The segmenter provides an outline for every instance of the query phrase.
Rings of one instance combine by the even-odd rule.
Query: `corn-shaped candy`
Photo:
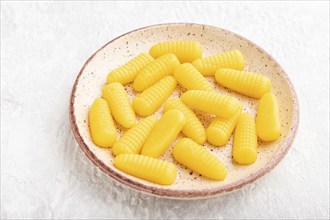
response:
[[[279,107],[277,101],[276,96],[271,93],[266,93],[266,94],[262,96],[259,102],[257,111],[256,124],[257,134],[260,139],[264,141],[273,141],[277,139],[281,134],[281,127],[280,120]]]
[[[175,78],[171,76],[167,76],[162,79],[158,82],[144,91],[136,97],[133,101],[133,108],[136,113],[143,116],[147,116],[153,114],[166,100],[171,94],[174,90],[177,84]]]
[[[235,131],[234,135],[233,154],[233,158],[237,163],[242,164],[251,164],[255,162],[257,158],[257,138],[255,122],[251,115],[248,113],[242,113],[237,122]]]
[[[199,145],[195,142],[188,138],[184,138],[177,142],[173,149],[172,154],[175,160],[196,172],[208,178],[216,180],[224,180],[227,175],[227,169],[225,165],[216,157],[208,151],[203,147]]]
[[[186,124],[185,125],[182,130],[182,133],[193,140],[199,144],[201,144],[205,142],[206,138],[205,130],[202,124],[197,117],[193,111],[188,108],[185,104],[183,104],[180,98],[174,98],[167,101],[164,106],[164,112],[166,112],[172,109],[180,110],[185,116],[187,120]]]
[[[181,63],[186,62],[191,62],[197,59],[202,57],[202,47],[199,42],[195,41],[170,41],[168,42],[164,42],[158,43],[151,47],[150,51],[149,52],[152,57],[157,58],[167,53],[172,53],[176,55],[180,61]]]
[[[100,98],[97,98],[92,105],[89,112],[89,123],[91,135],[93,142],[97,145],[101,147],[111,147],[116,140],[117,136],[117,131],[112,118],[111,115],[110,110],[107,103],[104,99]]]
[[[144,143],[151,130],[157,121],[156,117],[152,116],[149,116],[149,117],[142,119],[140,122],[125,133],[123,135],[113,146],[112,149],[113,154],[116,156],[120,154],[139,154]]]
[[[178,66],[174,69],[173,75],[180,84],[184,87],[189,90],[199,90],[214,91],[211,85],[204,77],[192,64],[189,63],[185,63]]]
[[[195,60],[192,64],[194,65],[196,69],[204,75],[214,75],[217,69],[222,68],[230,68],[234,69],[241,70],[245,67],[245,62],[243,54],[238,50],[234,50],[210,56],[209,56]]]
[[[238,119],[242,112],[242,106],[241,104],[239,109],[234,116],[227,119],[225,119],[217,117],[213,120],[209,126],[206,131],[206,135],[208,142],[215,146],[222,146],[226,145],[234,129]]]
[[[161,118],[153,127],[150,134],[144,144],[142,149],[141,154],[144,155],[157,158],[161,156],[161,155],[169,146],[179,133],[186,123],[186,119],[184,115],[181,111],[172,109],[166,112]]]
[[[157,159],[142,155],[134,154],[122,154],[117,156],[116,155],[114,162],[114,166],[120,170],[126,173],[145,180],[163,185],[170,185],[175,181],[176,177],[177,170],[175,166],[171,163]]]
[[[148,64],[154,60],[154,58],[148,54],[142,53],[141,54],[131,60],[127,63],[111,71],[110,72],[107,77],[107,82],[110,83],[114,82],[118,82],[122,84],[126,84],[134,81],[135,78],[138,73],[144,66]]]
[[[103,88],[102,95],[105,100],[107,100],[109,106],[112,114],[116,121],[120,124],[126,128],[130,128],[136,124],[136,117],[131,105],[129,99],[125,90],[123,86],[119,83],[110,83]]]
[[[271,87],[271,83],[269,79],[263,75],[254,73],[230,69],[218,69],[215,74],[216,81],[221,85],[235,91],[247,96],[254,98],[261,98],[262,95],[270,91]]]
[[[187,105],[203,111],[217,115],[218,117],[227,118],[234,116],[240,106],[239,102],[236,98],[224,95],[221,95],[215,92],[204,91],[200,90],[189,90],[182,95],[181,99],[183,103]]]
[[[133,86],[136,91],[140,92],[146,89],[154,84],[164,77],[172,74],[174,68],[180,64],[179,60],[177,58],[174,54],[165,54],[152,62],[148,64],[143,68],[141,70],[136,77],[134,81]]]

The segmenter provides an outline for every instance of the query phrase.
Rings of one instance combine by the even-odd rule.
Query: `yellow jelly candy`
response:
[[[273,141],[277,139],[281,134],[281,129],[280,118],[279,109],[277,101],[276,96],[271,93],[265,93],[261,98],[258,105],[257,115],[256,120],[256,124],[257,134],[260,139],[264,141]]]
[[[162,79],[158,82],[144,91],[136,97],[133,101],[133,108],[136,113],[143,116],[147,116],[153,114],[166,100],[171,94],[174,90],[177,84],[175,78],[171,76],[167,76]]]
[[[89,112],[89,124],[91,135],[93,141],[97,146],[104,147],[111,147],[116,140],[117,136],[117,131],[112,118],[111,115],[110,110],[107,103],[104,99],[100,98],[97,98],[92,105]]]
[[[188,138],[184,138],[177,142],[173,149],[172,154],[175,160],[196,172],[208,178],[216,180],[224,180],[227,175],[227,169],[225,165],[216,157],[204,148],[195,142]]]
[[[142,53],[141,54],[131,60],[127,63],[111,71],[110,72],[107,77],[107,82],[110,83],[114,82],[118,82],[122,84],[126,84],[134,81],[135,78],[139,71],[145,66],[154,60],[154,58],[148,54]]]
[[[230,69],[220,69],[215,72],[215,77],[217,81],[221,85],[235,91],[247,96],[254,98],[261,98],[261,96],[270,91],[271,87],[271,83],[269,79],[263,75],[254,73]]]
[[[231,51],[230,51],[214,55],[213,55],[198,59],[193,62],[192,63],[198,71],[204,75],[208,76],[209,75],[214,75],[217,69],[222,68],[230,68],[234,69],[241,70],[245,67],[245,62],[243,54],[238,50],[233,50]]]
[[[142,155],[134,154],[122,154],[117,156],[116,155],[114,162],[114,166],[120,170],[126,173],[145,180],[163,185],[170,185],[175,181],[176,177],[177,170],[175,166],[171,163],[157,159]]]
[[[248,113],[242,113],[237,122],[235,131],[234,136],[233,153],[233,157],[236,162],[240,164],[251,164],[255,162],[257,158],[257,138],[255,122],[251,115]]]
[[[105,100],[107,100],[109,106],[112,114],[116,121],[120,124],[126,128],[130,128],[136,124],[136,117],[131,105],[129,99],[125,90],[123,86],[119,83],[110,83],[103,88],[102,95]]]
[[[217,115],[218,117],[227,118],[234,116],[240,106],[239,102],[236,98],[224,95],[221,95],[215,92],[204,91],[200,90],[189,90],[183,94],[181,98],[182,102],[189,106],[193,107],[202,111],[203,111]]]
[[[148,64],[143,68],[141,70],[136,77],[134,81],[133,86],[136,91],[140,92],[144,90],[153,85],[161,79],[166,76],[172,75],[174,68],[180,64],[179,60],[177,58],[174,54],[165,54],[152,62]]]
[[[185,116],[187,120],[186,124],[185,125],[182,130],[182,133],[186,135],[188,137],[192,139],[199,144],[200,144],[204,143],[206,139],[206,135],[205,130],[202,124],[197,117],[193,111],[188,108],[185,104],[184,105],[180,99],[181,98],[175,98],[168,100],[164,105],[164,112],[166,112],[172,109],[180,110]]]
[[[176,55],[180,61],[181,63],[186,62],[191,62],[197,59],[202,57],[202,47],[199,42],[195,41],[171,41],[167,42],[164,42],[158,43],[151,47],[150,52],[149,50],[150,55],[156,58],[168,53],[172,53]]]
[[[169,110],[163,115],[159,121],[155,124],[143,146],[141,154],[144,155],[157,158],[160,157],[163,152],[168,148],[171,143],[177,136],[186,123],[186,119],[184,115],[181,111],[177,110]]]
[[[222,146],[226,145],[235,127],[237,121],[242,112],[242,106],[241,104],[239,109],[234,116],[227,119],[225,119],[217,117],[214,119],[206,130],[206,135],[208,142],[215,146]]]
[[[157,121],[156,117],[152,116],[149,116],[149,117],[142,119],[140,122],[125,133],[123,135],[113,146],[112,149],[113,154],[116,156],[120,154],[126,154],[130,153],[135,154],[139,154],[144,143],[151,130]]]
[[[188,90],[200,90],[213,91],[213,89],[211,85],[204,77],[192,64],[188,63],[185,63],[178,66],[174,69],[173,75],[180,84]]]

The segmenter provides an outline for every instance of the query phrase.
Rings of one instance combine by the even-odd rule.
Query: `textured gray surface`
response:
[[[1,219],[18,218],[209,218],[329,218],[329,2],[250,3],[252,2],[218,2],[181,2],[159,3],[127,2],[115,3],[97,2],[43,3],[1,2]],[[83,64],[94,51],[113,38],[130,30],[153,24],[167,22],[192,22],[208,24],[224,28],[240,34],[253,41],[271,54],[284,68],[293,82],[299,97],[300,107],[300,125],[297,137],[292,148],[281,163],[272,171],[254,184],[237,192],[212,199],[196,201],[177,201],[161,199],[135,192],[114,182],[95,167],[80,150],[73,137],[69,127],[68,110],[70,92],[75,78]]]

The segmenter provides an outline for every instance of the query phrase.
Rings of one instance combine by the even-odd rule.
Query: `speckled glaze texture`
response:
[[[202,198],[218,195],[236,190],[256,180],[268,172],[279,163],[289,149],[297,132],[299,118],[298,101],[295,91],[288,77],[283,70],[271,56],[250,41],[238,35],[223,29],[206,25],[196,24],[175,23],[173,24],[163,24],[142,28],[123,35],[109,42],[88,59],[79,74],[73,88],[70,103],[70,114],[71,126],[76,139],[81,148],[96,166],[116,180],[134,189],[158,196],[183,199]],[[239,48],[245,56],[247,63],[244,70],[260,73],[270,78],[272,83],[272,91],[279,101],[282,130],[281,138],[273,142],[263,142],[259,141],[258,158],[256,162],[249,166],[237,165],[232,158],[232,137],[225,147],[215,147],[206,142],[204,146],[225,163],[228,169],[228,177],[223,181],[212,181],[195,173],[174,161],[171,154],[173,146],[184,135],[180,134],[161,158],[174,163],[178,169],[178,174],[175,183],[169,186],[162,186],[144,181],[126,174],[116,169],[113,165],[113,156],[110,150],[97,147],[92,143],[89,131],[87,118],[89,109],[94,99],[101,96],[101,91],[106,82],[106,77],[109,71],[125,63],[142,52],[147,52],[152,45],[156,43],[171,40],[197,40],[202,44],[204,56]],[[219,93],[226,94],[238,98],[244,105],[243,111],[248,112],[255,116],[258,100],[244,96],[220,86],[216,83],[214,77],[207,77],[207,79]],[[201,120],[205,128],[207,127],[214,116],[198,111],[194,111]],[[125,87],[131,100],[136,96],[136,92],[132,89],[132,85],[128,83]],[[178,85],[171,97],[178,97],[186,90]],[[119,135],[127,130],[117,124]],[[154,114],[159,118],[162,114],[163,106]]]

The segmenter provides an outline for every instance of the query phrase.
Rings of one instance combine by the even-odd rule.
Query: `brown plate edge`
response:
[[[87,157],[99,168],[108,175],[119,182],[130,187],[130,188],[150,194],[166,198],[179,199],[201,199],[208,198],[233,191],[237,190],[255,181],[273,169],[284,157],[290,148],[297,133],[299,122],[299,105],[297,95],[291,81],[286,73],[273,57],[254,43],[238,34],[221,28],[208,25],[193,23],[165,23],[163,24],[157,24],[148,26],[133,30],[117,37],[107,43],[99,49],[87,60],[76,78],[72,91],[70,101],[70,111],[69,115],[71,128],[75,138],[81,148]],[[262,168],[248,177],[227,185],[213,189],[207,190],[174,190],[163,188],[165,189],[145,185],[132,180],[124,176],[107,166],[100,160],[96,156],[88,147],[79,133],[78,128],[74,114],[74,101],[76,88],[81,75],[85,68],[98,52],[114,41],[126,35],[136,31],[160,25],[184,25],[191,26],[196,25],[219,29],[230,34],[234,35],[239,38],[246,41],[255,47],[261,52],[274,61],[276,65],[280,68],[289,85],[293,97],[294,107],[293,120],[288,137],[282,148],[278,151],[270,162],[269,162]]]

